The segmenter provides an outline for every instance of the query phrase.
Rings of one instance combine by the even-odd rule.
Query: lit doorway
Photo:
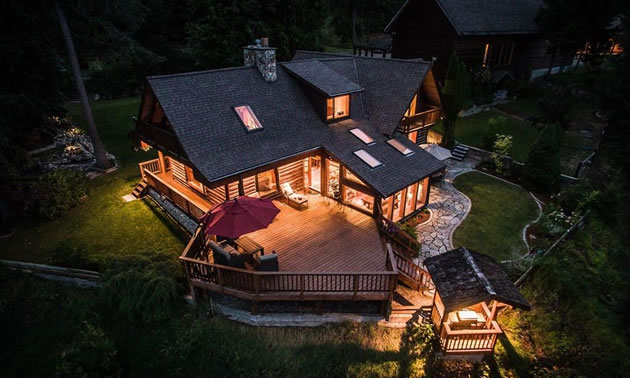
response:
[[[310,188],[316,191],[321,192],[321,156],[313,156],[309,158],[309,165],[308,169],[309,175]]]

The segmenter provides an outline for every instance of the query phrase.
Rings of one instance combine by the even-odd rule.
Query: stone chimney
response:
[[[268,38],[256,39],[255,45],[250,45],[243,48],[244,62],[245,66],[252,66],[256,65],[264,79],[268,82],[273,82],[277,80],[276,65],[276,48],[268,47]]]

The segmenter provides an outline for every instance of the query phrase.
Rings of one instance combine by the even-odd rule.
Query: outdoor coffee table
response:
[[[242,250],[245,254],[253,256],[255,254],[259,252],[264,256],[264,248],[253,240],[245,236],[243,236],[233,241],[235,242],[233,243]]]

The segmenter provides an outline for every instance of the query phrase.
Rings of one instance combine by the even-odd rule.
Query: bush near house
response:
[[[68,170],[55,170],[41,176],[38,179],[32,186],[33,193],[38,213],[43,216],[49,219],[57,218],[66,214],[70,209],[78,204],[80,199],[87,194],[86,183],[86,177],[81,173]]]

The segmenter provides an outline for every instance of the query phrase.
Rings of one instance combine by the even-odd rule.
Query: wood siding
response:
[[[188,186],[186,177],[185,166],[180,162],[172,158],[171,159],[171,168],[173,175],[173,179],[177,181],[181,184],[187,186]]]
[[[303,166],[302,160],[301,159],[294,162],[278,167],[279,179],[279,185],[285,183],[289,183],[294,191],[299,192],[303,192],[305,189]]]

